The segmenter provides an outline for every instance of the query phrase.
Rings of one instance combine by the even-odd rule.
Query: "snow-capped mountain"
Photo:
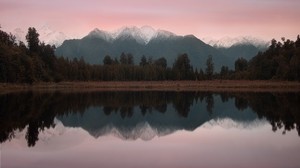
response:
[[[25,43],[26,41],[26,37],[25,39],[26,33],[26,31],[25,31],[20,28],[16,28],[12,33],[16,38],[17,41],[21,41]]]
[[[157,38],[169,38],[176,37],[176,35],[175,34],[168,31],[162,30],[156,30],[153,28],[149,26],[144,26],[140,28],[139,28],[135,26],[131,27],[123,27],[120,29],[110,32],[102,30],[100,30],[96,28],[92,31],[85,37],[94,37],[103,39],[109,42],[111,42],[115,40],[119,40],[131,38],[136,40],[139,44],[143,44],[144,45],[149,43],[152,39]]]
[[[198,68],[205,66],[205,61],[208,55],[214,55],[214,61],[217,70],[220,64],[224,64],[226,58],[214,48],[206,44],[199,39],[192,35],[182,36],[164,30],[154,29],[148,26],[145,26],[140,28],[136,27],[124,27],[115,31],[109,32],[97,29],[92,30],[88,35],[80,39],[65,40],[61,46],[57,48],[55,54],[59,56],[67,57],[70,59],[84,57],[85,61],[92,64],[102,64],[103,58],[107,55],[117,58],[122,52],[134,55],[134,63],[138,64],[142,56],[151,57],[154,59],[158,59],[163,57],[167,60],[167,64],[171,66],[178,55],[183,53],[187,53],[193,65]]]
[[[115,40],[116,39],[121,39],[130,38],[130,37],[136,40],[138,43],[143,44],[147,44],[151,39],[155,33],[157,31],[152,28],[152,27],[145,26],[140,28],[136,27],[124,27],[116,31],[112,34]]]
[[[234,69],[234,62],[237,58],[242,57],[249,60],[256,55],[259,51],[263,51],[268,47],[263,44],[267,44],[262,40],[250,37],[234,38],[226,38],[216,41],[208,40],[208,44],[204,43],[203,41],[192,35],[180,36],[168,31],[156,29],[149,26],[138,27],[132,26],[134,27],[124,27],[114,31],[107,31],[96,29],[92,30],[89,34],[81,39],[65,40],[63,44],[56,49],[56,55],[70,58],[70,59],[82,57],[84,54],[84,58],[88,63],[97,64],[101,64],[103,59],[107,55],[117,58],[122,53],[131,53],[134,57],[135,64],[137,64],[143,55],[157,59],[161,57],[166,58],[168,65],[171,66],[179,54],[186,53],[188,54],[192,64],[194,67],[203,69],[208,55],[212,55],[214,64],[217,71],[224,65]]]
[[[44,43],[54,45],[56,46],[60,46],[63,42],[65,40],[69,38],[62,32],[54,30],[49,26],[47,25],[45,25],[41,27],[37,29],[37,30],[40,35],[40,37],[39,35],[40,41],[46,42]]]
[[[45,43],[46,44],[55,45],[56,47],[60,46],[63,42],[65,40],[70,38],[62,32],[54,30],[49,25],[45,25],[41,27],[38,27],[37,30],[38,34],[39,32],[39,37],[40,41]],[[15,28],[11,33],[16,36],[16,40],[24,42],[26,45],[26,38],[27,30],[24,30],[20,28]]]
[[[113,37],[111,33],[101,30],[100,30],[97,28],[94,29],[94,30],[89,33],[86,37],[94,37],[103,39],[109,42],[112,42],[113,41]]]
[[[236,38],[228,37],[224,37],[220,39],[216,40],[217,39],[207,38],[202,38],[203,41],[212,46],[216,48],[227,48],[231,47],[235,45],[246,44],[250,44],[256,46],[254,47],[262,48],[266,48],[264,47],[268,46],[269,42],[266,41],[261,39],[249,36],[242,36],[238,37],[234,37]]]

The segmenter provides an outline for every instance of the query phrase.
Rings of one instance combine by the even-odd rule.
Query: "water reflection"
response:
[[[123,139],[130,139],[134,140],[140,138],[144,140],[149,140],[156,136],[161,136],[173,133],[178,130],[194,130],[205,123],[209,121],[229,118],[241,124],[245,124],[253,122],[259,119],[266,119],[272,126],[272,131],[283,130],[283,134],[295,128],[300,136],[300,114],[298,113],[300,104],[299,93],[236,93],[188,92],[165,92],[161,91],[141,92],[128,92],[126,91],[118,92],[31,92],[14,93],[4,94],[0,95],[0,139],[1,143],[14,138],[17,131],[27,130],[25,137],[29,146],[34,146],[39,139],[38,136],[40,132],[51,127],[55,127],[55,119],[59,120],[67,127],[80,127],[87,131],[91,136],[97,137],[108,134],[113,134]]]

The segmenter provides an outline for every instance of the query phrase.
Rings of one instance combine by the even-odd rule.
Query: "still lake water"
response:
[[[300,93],[268,93],[188,92],[170,92],[154,91],[134,92],[130,91],[108,92],[93,91],[87,92],[29,92],[0,94],[0,137],[1,147],[0,158],[1,168],[20,167],[36,168],[69,167],[76,168],[89,167],[93,168],[103,167],[107,168],[121,167],[125,168],[156,167],[170,168],[227,167],[291,167],[300,168],[300,109]]]

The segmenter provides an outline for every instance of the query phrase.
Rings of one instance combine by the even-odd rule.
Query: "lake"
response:
[[[21,167],[34,168],[70,167],[75,168],[87,167],[91,168],[102,167],[109,168],[120,167],[124,168],[157,167],[169,168],[228,167],[238,167],[251,168],[255,167],[274,168],[279,167],[296,168],[300,167],[300,92],[216,92],[152,91],[84,91],[73,92],[69,91],[26,91],[0,94],[0,116],[1,168]]]

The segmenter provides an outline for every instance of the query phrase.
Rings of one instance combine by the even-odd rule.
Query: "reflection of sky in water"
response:
[[[78,128],[63,127],[61,123],[57,121],[57,126],[53,129],[47,130],[40,134],[40,139],[34,148],[28,148],[24,139],[17,138],[9,142],[2,143],[2,166],[5,167],[61,167],[84,167],[89,164],[89,167],[188,167],[224,167],[224,165],[231,165],[228,167],[253,167],[257,166],[262,167],[284,167],[287,165],[294,167],[299,166],[300,142],[296,131],[289,132],[284,136],[279,132],[275,133],[271,131],[271,126],[265,122],[260,123],[253,129],[247,129],[239,127],[224,128],[222,125],[206,123],[192,132],[188,131],[177,131],[170,135],[152,139],[151,141],[144,141],[139,139],[135,141],[124,141],[112,135],[102,136],[97,139],[89,135],[85,130]],[[220,123],[233,122],[226,119]],[[18,162],[13,161],[18,157]]]
[[[122,118],[119,112],[113,112],[106,116],[102,106],[92,106],[85,108],[84,113],[71,113],[55,116],[55,127],[43,130],[39,134],[39,138],[34,147],[29,148],[25,139],[26,129],[20,132],[16,131],[14,139],[1,143],[1,167],[12,167],[48,168],[57,167],[129,167],[168,167],[172,168],[181,167],[285,167],[299,167],[300,145],[299,137],[296,129],[286,132],[286,135],[282,135],[283,128],[274,133],[270,124],[265,118],[259,119],[257,114],[249,106],[240,110],[236,108],[234,99],[230,99],[226,102],[222,102],[220,96],[214,95],[214,107],[209,111],[205,102],[194,101],[191,105],[186,116],[179,114],[173,104],[169,103],[163,113],[153,108],[151,112],[142,114],[138,106],[133,106],[131,115]]]

